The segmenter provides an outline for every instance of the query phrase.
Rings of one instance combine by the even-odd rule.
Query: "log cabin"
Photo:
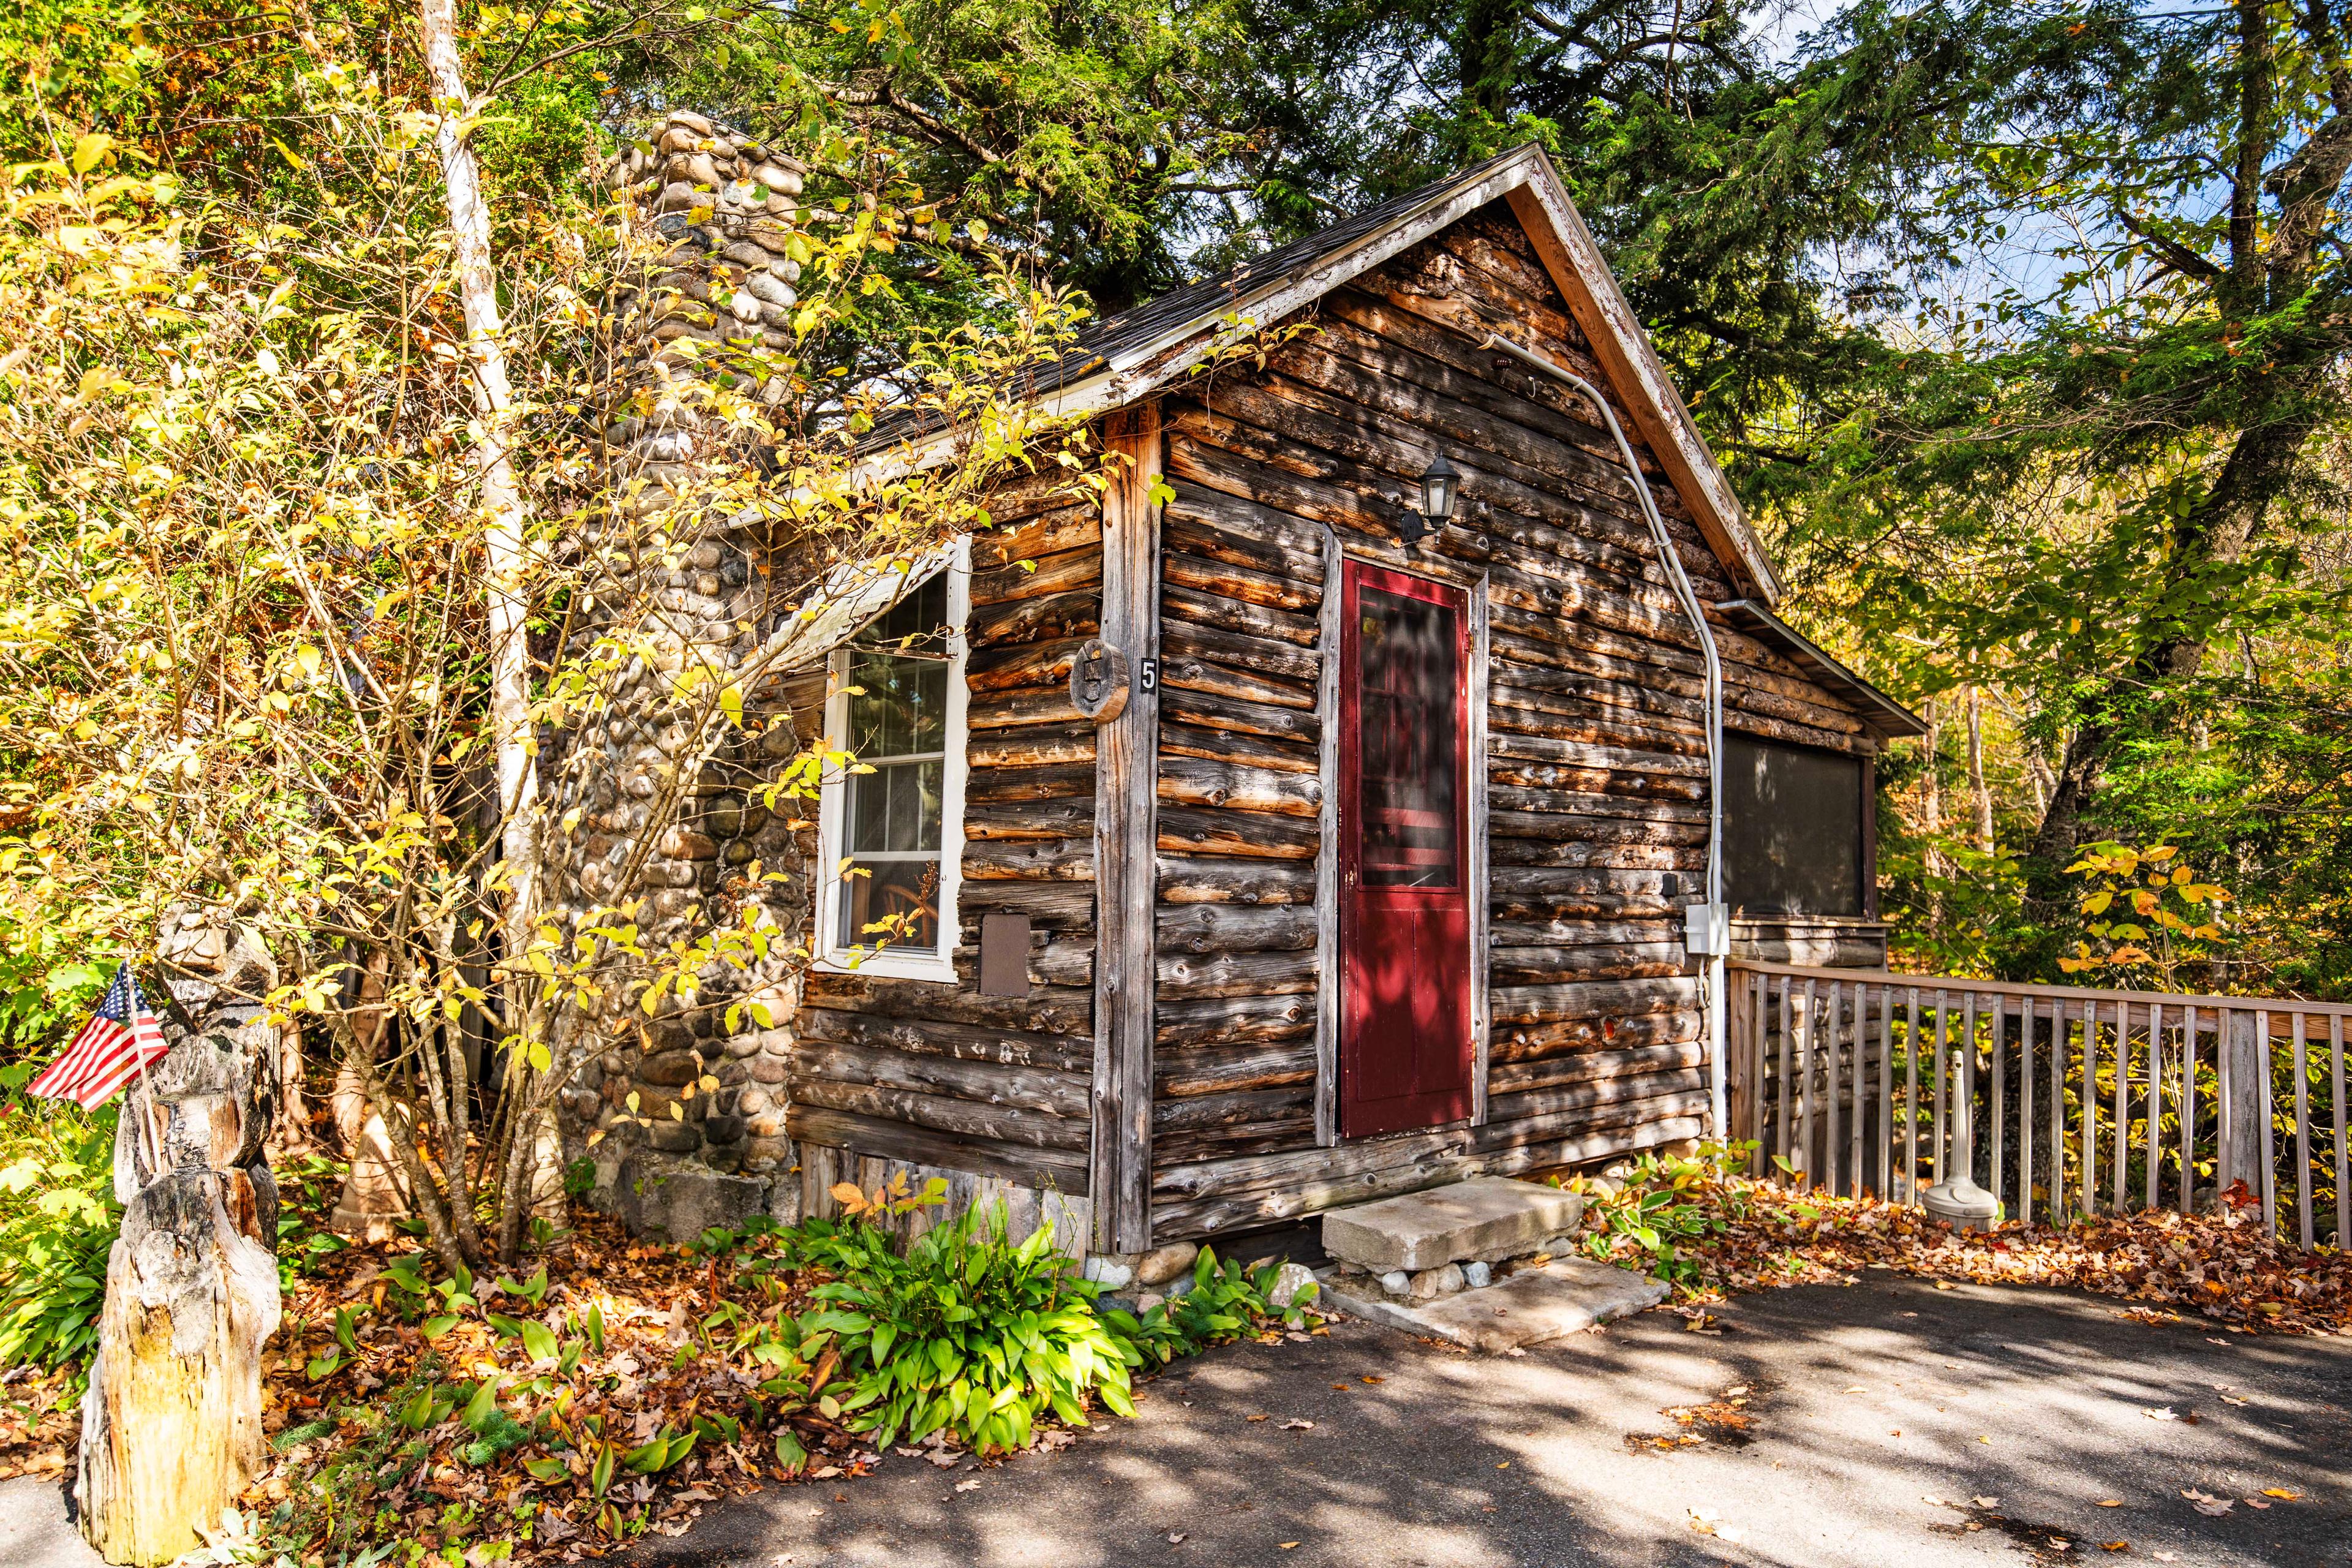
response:
[[[779,1215],[829,1212],[835,1183],[944,1175],[958,1204],[998,1195],[1097,1255],[1230,1235],[1470,1174],[1544,1172],[1696,1138],[1723,1125],[1720,964],[1725,954],[1876,967],[1885,952],[1876,909],[1874,758],[1920,721],[1787,624],[1773,566],[1546,156],[1526,146],[1091,328],[1037,390],[1129,460],[1097,504],[1041,480],[1008,484],[992,501],[992,526],[827,615],[773,700],[872,769],[832,781],[792,853],[807,875],[808,967],[751,1049],[726,1041],[729,1084],[648,1152],[761,1182]],[[713,786],[709,837],[752,832],[743,795]]]

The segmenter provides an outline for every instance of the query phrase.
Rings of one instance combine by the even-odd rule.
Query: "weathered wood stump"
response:
[[[279,1323],[280,1298],[274,1250],[278,1197],[265,1155],[275,1108],[277,1028],[251,1002],[275,981],[267,953],[242,931],[224,941],[165,946],[178,973],[172,989],[199,1023],[195,1034],[166,1025],[171,1052],[126,1090],[118,1132],[114,1176],[125,1219],[110,1255],[107,1293],[83,1415],[77,1492],[82,1533],[109,1563],[160,1565],[202,1544],[196,1526],[214,1526],[265,1459],[260,1352]]]
[[[357,1067],[347,1061],[340,1070],[331,1103],[348,1161],[346,1179],[329,1221],[329,1230],[348,1240],[373,1244],[393,1240],[398,1223],[413,1213],[408,1177],[393,1145],[391,1130],[383,1116],[368,1103]]]

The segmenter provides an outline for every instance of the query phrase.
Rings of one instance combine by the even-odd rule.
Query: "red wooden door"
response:
[[[1340,1129],[1349,1137],[1434,1126],[1470,1115],[1473,1061],[1467,851],[1467,676],[1472,647],[1467,596],[1462,589],[1349,560],[1344,563],[1339,684],[1339,849],[1341,982]]]

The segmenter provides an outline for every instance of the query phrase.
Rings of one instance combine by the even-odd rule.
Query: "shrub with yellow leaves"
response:
[[[2087,847],[2067,870],[2089,884],[2078,903],[2086,922],[2084,938],[2058,964],[2066,974],[2099,974],[2116,985],[2148,987],[2178,994],[2197,982],[2195,971],[2210,963],[2228,936],[2221,907],[2231,896],[2221,885],[2200,878],[2171,844],[2137,847],[2109,841]]]

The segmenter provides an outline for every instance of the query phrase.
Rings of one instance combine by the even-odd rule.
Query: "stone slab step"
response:
[[[1574,1231],[1582,1217],[1583,1198],[1558,1188],[1504,1177],[1475,1177],[1448,1185],[1325,1213],[1322,1218],[1322,1244],[1329,1255],[1379,1273],[1398,1269],[1415,1272],[1453,1262],[1496,1261],[1537,1251],[1548,1238]]]
[[[1321,1277],[1320,1303],[1353,1316],[1413,1333],[1442,1338],[1495,1354],[1575,1333],[1664,1301],[1670,1291],[1664,1282],[1590,1259],[1561,1258],[1537,1268],[1523,1269],[1498,1283],[1423,1302],[1388,1297],[1370,1276],[1340,1276],[1335,1269]]]

